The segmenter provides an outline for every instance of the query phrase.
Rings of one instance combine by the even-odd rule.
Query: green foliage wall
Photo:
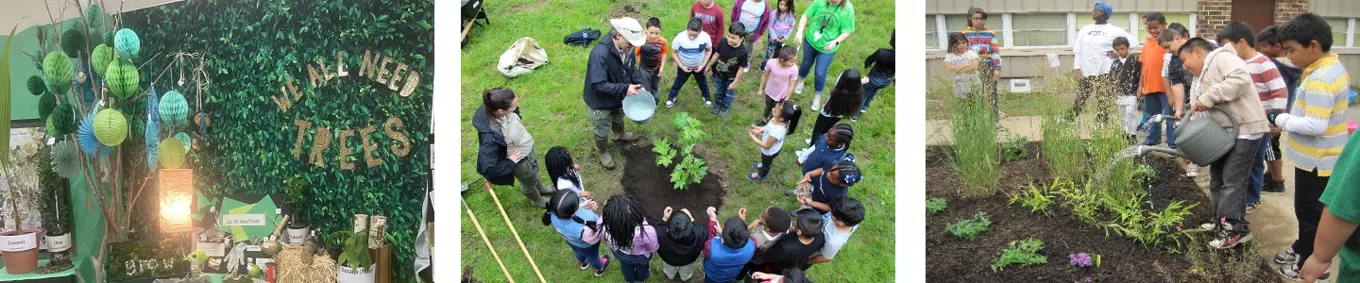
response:
[[[210,114],[212,123],[205,138],[188,156],[195,169],[195,187],[210,194],[248,193],[253,194],[279,193],[286,180],[299,175],[308,185],[303,199],[312,226],[323,234],[352,228],[353,213],[379,214],[388,216],[388,235],[394,254],[394,282],[412,282],[413,239],[421,214],[421,203],[429,169],[429,144],[434,68],[433,1],[382,0],[252,1],[244,0],[198,0],[127,13],[125,26],[137,30],[143,41],[142,56],[162,55],[149,60],[156,74],[171,60],[164,56],[177,52],[204,53],[212,84],[201,97],[203,112]],[[367,49],[410,65],[408,69],[420,72],[421,86],[409,97],[402,97],[358,73],[362,57]],[[334,71],[337,51],[342,51],[349,77],[333,79],[313,89],[307,81],[307,64],[323,58],[328,69]],[[309,165],[308,155],[317,127],[330,127],[336,136],[325,153],[325,168]],[[382,130],[387,117],[397,117],[405,122],[401,130],[410,140],[410,155],[399,158],[388,148],[396,142]],[[304,96],[287,112],[281,112],[271,99],[291,76]],[[383,165],[372,168],[365,166],[359,130],[370,125],[379,129],[370,136],[379,148],[373,153],[383,160]],[[358,167],[350,172],[339,169],[339,130],[355,130],[347,145],[354,153],[348,158]],[[304,137],[301,158],[292,156],[298,129],[295,118],[314,124]],[[156,85],[161,94],[173,89],[183,92],[193,110],[200,99],[189,82],[183,87]]]

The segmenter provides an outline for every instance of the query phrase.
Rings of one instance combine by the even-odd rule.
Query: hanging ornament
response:
[[[44,74],[49,82],[53,83],[56,90],[60,93],[69,87],[68,83],[72,80],[74,68],[70,58],[64,53],[60,51],[53,51],[46,56],[43,62]]]
[[[131,59],[137,58],[140,50],[140,41],[137,34],[132,29],[123,28],[116,33],[114,37],[114,47],[120,58]]]
[[[45,81],[40,77],[36,75],[28,77],[27,83],[27,87],[31,94],[38,96],[45,94],[47,89]]]
[[[50,129],[52,134],[59,136],[65,136],[75,131],[75,122],[74,120],[76,116],[74,107],[70,103],[57,105],[48,119],[51,123]]]
[[[162,167],[166,169],[178,169],[184,164],[186,151],[185,153],[183,144],[177,138],[166,138],[160,142],[159,149],[159,160]]]
[[[178,133],[173,136],[178,140],[184,145],[184,149],[186,153],[190,151],[192,147],[194,140],[188,134],[183,132]]]
[[[86,39],[83,33],[74,29],[70,29],[63,32],[61,39],[61,50],[70,56],[78,56],[86,49]]]
[[[188,107],[186,99],[180,92],[172,90],[167,92],[164,97],[160,98],[158,110],[160,120],[170,126],[178,126],[182,124],[188,116]]]
[[[154,119],[148,119],[146,123],[146,129],[145,140],[147,160],[148,169],[152,171],[156,170],[159,158],[158,155],[159,144],[158,139],[158,122]]]
[[[91,157],[95,156],[96,151],[100,151],[102,156],[107,156],[113,148],[109,147],[100,146],[99,142],[94,132],[94,118],[100,110],[96,109],[82,119],[81,124],[77,132],[77,138],[82,152]]]
[[[88,23],[90,29],[95,30],[101,29],[103,26],[104,15],[102,10],[100,6],[96,3],[92,3],[85,9],[85,17]]]
[[[99,76],[104,76],[109,64],[115,60],[114,50],[105,44],[100,44],[94,48],[91,55],[91,61],[94,70]]]
[[[148,120],[157,120],[159,123],[159,98],[154,85],[149,89],[146,104],[146,111]]]
[[[47,119],[53,111],[56,106],[56,99],[55,95],[51,94],[47,94],[40,97],[39,106],[39,113],[40,119]]]
[[[122,143],[126,138],[128,134],[127,118],[120,112],[115,109],[105,109],[96,115],[94,121],[94,133],[100,143],[109,146],[116,146]]]
[[[130,60],[117,60],[109,64],[108,69],[105,73],[107,77],[105,81],[109,89],[117,96],[122,99],[126,99],[132,96],[137,90],[140,78],[135,66]]]
[[[59,141],[52,147],[53,169],[59,175],[66,178],[72,178],[81,174],[80,162],[78,154],[78,149],[69,141]]]
[[[110,31],[109,32],[105,32],[103,36],[103,43],[111,46],[115,44],[114,41],[114,32]]]

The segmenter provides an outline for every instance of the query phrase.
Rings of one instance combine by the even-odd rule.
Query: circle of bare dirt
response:
[[[726,193],[719,175],[714,173],[713,168],[726,167],[716,158],[704,159],[710,169],[708,174],[697,184],[693,184],[684,190],[675,190],[671,182],[672,167],[661,167],[656,164],[657,155],[652,149],[650,141],[641,141],[620,146],[624,161],[624,172],[620,181],[625,194],[633,198],[643,209],[651,223],[659,223],[665,207],[672,207],[675,213],[679,213],[681,209],[688,208],[693,216],[694,223],[706,224],[708,220],[705,210],[710,206],[721,209],[724,197]],[[678,153],[673,163],[679,163],[681,158]]]

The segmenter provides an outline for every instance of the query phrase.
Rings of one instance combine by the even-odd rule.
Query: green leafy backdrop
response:
[[[352,228],[352,213],[386,214],[389,222],[388,237],[394,250],[394,282],[412,282],[413,239],[421,214],[421,203],[429,169],[429,121],[431,116],[433,72],[433,3],[429,1],[359,0],[283,1],[201,0],[171,4],[126,14],[124,26],[135,29],[143,39],[142,56],[152,56],[147,65],[157,74],[171,59],[165,56],[178,52],[202,53],[207,58],[206,67],[213,83],[202,93],[202,111],[211,115],[211,126],[205,137],[190,154],[189,159],[196,166],[195,187],[211,195],[239,193],[258,194],[280,193],[285,180],[297,176],[308,184],[304,197],[308,218],[319,234]],[[357,72],[365,49],[388,56],[421,73],[421,86],[409,97],[401,97]],[[345,65],[351,77],[336,78],[314,89],[307,83],[306,64],[321,58],[333,70],[337,51],[345,52]],[[318,168],[305,163],[316,127],[330,127],[337,137],[325,152],[326,167]],[[387,148],[396,142],[383,132],[383,123],[390,117],[402,118],[411,147],[410,155],[400,159]],[[288,113],[281,112],[269,97],[281,94],[280,89],[290,76],[296,80],[303,97]],[[365,165],[358,130],[371,124],[379,129],[371,135],[378,148],[375,153],[385,164],[371,169]],[[357,133],[346,144],[355,153],[348,158],[358,167],[352,171],[339,170],[338,132],[349,128]],[[304,137],[302,159],[293,158],[292,152],[297,134],[295,118],[313,122],[313,129]],[[183,93],[193,110],[200,99],[189,82],[184,86],[156,85],[161,94],[173,89]],[[180,76],[175,69],[166,76]]]

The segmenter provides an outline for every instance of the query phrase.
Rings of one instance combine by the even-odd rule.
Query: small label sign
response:
[[[23,234],[25,235],[11,236],[0,236],[0,251],[7,252],[16,252],[25,251],[38,248],[39,246],[39,241],[35,234]]]
[[[226,253],[223,243],[218,243],[198,242],[197,246],[197,250],[203,251],[208,257],[224,257]]]
[[[223,226],[266,226],[266,219],[264,214],[242,214],[240,215],[224,215],[222,218]]]
[[[44,243],[46,247],[45,249],[51,252],[61,252],[66,250],[71,247],[71,234],[68,233],[60,236],[50,237],[44,237]]]

